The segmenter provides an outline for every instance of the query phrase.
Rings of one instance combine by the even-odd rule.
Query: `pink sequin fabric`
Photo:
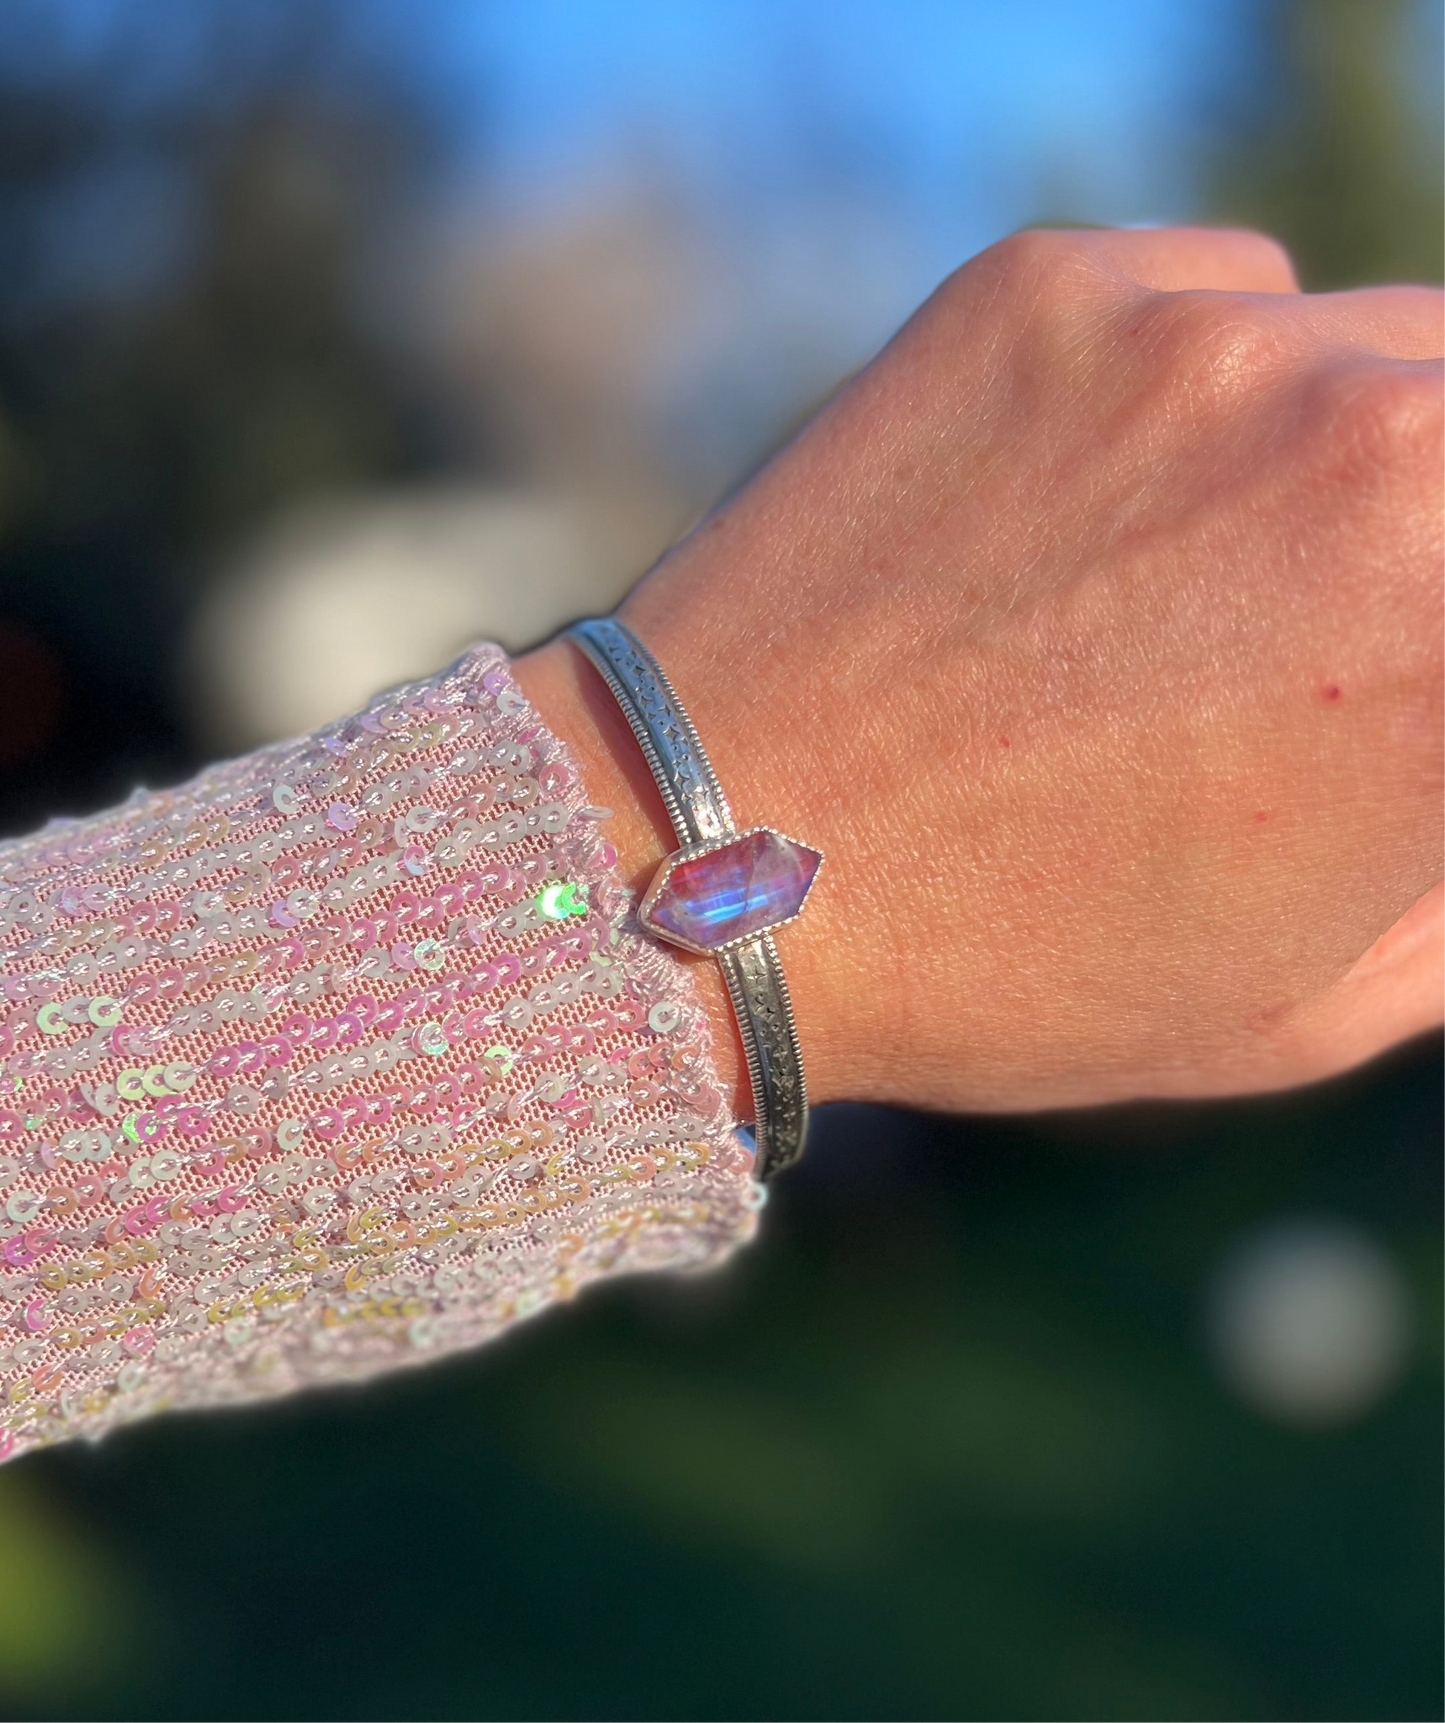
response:
[[[81,822],[60,822],[0,849],[0,1457],[174,1407],[214,1405],[377,1372],[475,1344],[607,1273],[713,1264],[753,1233],[758,1192],[716,1080],[705,1017],[685,965],[637,934],[631,902],[573,763],[520,693],[501,650],[481,645],[436,679],[385,693],[360,715]]]

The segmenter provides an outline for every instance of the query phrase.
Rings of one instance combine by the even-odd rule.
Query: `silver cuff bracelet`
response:
[[[771,930],[797,917],[823,860],[820,852],[764,825],[739,830],[699,738],[659,664],[629,628],[612,618],[583,620],[565,631],[603,677],[629,723],[661,793],[680,847],[663,861],[636,911],[640,925],[659,939],[718,959],[732,1004],[750,1075],[755,1116],[756,1178],[767,1179],[791,1165],[803,1153],[808,1110],[799,1043],[789,997]]]

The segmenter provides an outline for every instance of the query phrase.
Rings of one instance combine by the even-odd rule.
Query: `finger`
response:
[[[1387,357],[1405,359],[1435,359],[1445,355],[1445,294],[1440,289],[1409,285],[1394,285],[1343,292],[1303,296],[1278,309],[1282,314],[1302,319],[1318,335],[1343,347],[1358,348]]]
[[[1297,295],[1300,289],[1289,254],[1279,242],[1264,233],[1244,228],[1169,227],[1161,228],[1104,230],[1094,235],[1100,257],[1141,287],[1162,291],[1198,289]]]
[[[1298,1027],[1310,1075],[1322,1076],[1345,1070],[1410,1037],[1440,1026],[1445,1008],[1445,885],[1437,885],[1416,903],[1359,960]]]

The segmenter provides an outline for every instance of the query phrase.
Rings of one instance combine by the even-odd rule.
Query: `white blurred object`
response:
[[[1396,1383],[1404,1364],[1409,1329],[1406,1292],[1393,1264],[1367,1236],[1349,1225],[1321,1220],[1280,1224],[1252,1237],[1226,1260],[1215,1279],[1210,1302],[1210,1334],[1217,1361],[1227,1382],[1243,1401],[1262,1414],[1288,1423],[1319,1426],[1344,1422],[1366,1412]]]
[[[413,493],[315,504],[279,518],[233,559],[202,607],[187,656],[191,697],[199,722],[213,745],[240,750],[309,730],[363,704],[379,689],[437,670],[478,638],[491,638],[514,650],[533,644],[576,615],[613,606],[631,577],[600,560],[584,517],[549,495],[438,488]]]

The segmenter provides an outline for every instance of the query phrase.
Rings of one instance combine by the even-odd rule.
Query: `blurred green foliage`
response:
[[[1248,221],[1286,240],[1308,290],[1325,290],[1384,280],[1440,282],[1445,225],[1441,185],[1440,70],[1430,29],[1421,30],[1422,14],[1438,12],[1413,0],[1286,0],[1264,12],[1267,98],[1242,117],[1216,164],[1212,192],[1216,208],[1230,219]]]
[[[545,1717],[1409,1718],[1440,1715],[1440,1068],[1435,1048],[1417,1048],[1371,1071],[1295,1098],[1027,1121],[945,1121],[842,1108],[823,1117],[807,1163],[778,1189],[759,1245],[722,1276],[615,1287],[451,1365],[255,1412],[163,1420],[92,1449],[56,1450],[0,1472],[0,1714],[16,1717],[196,1718]],[[61,644],[69,713],[50,749],[0,784],[6,830],[189,758],[163,682],[195,556],[237,526],[321,485],[438,468],[446,439],[369,339],[348,288],[355,250],[427,146],[403,115],[353,98],[342,116],[300,55],[266,98],[220,116],[176,114],[165,146],[198,163],[199,265],[127,305],[4,320],[0,535],[4,608]],[[1281,232],[1311,285],[1440,273],[1439,115],[1409,93],[1405,7],[1390,0],[1297,0],[1266,11],[1262,86],[1231,120],[1209,180],[1209,210]],[[1381,1243],[1408,1279],[1418,1332],[1402,1386],[1359,1421],[1316,1433],[1268,1425],[1216,1384],[1202,1339],[1203,1299],[1215,1266],[1243,1233],[1281,1215],[1343,1216]],[[104,91],[0,102],[0,222],[110,147]]]
[[[54,1499],[27,1486],[21,1473],[0,1481],[0,1688],[10,1703],[41,1706],[73,1688],[78,1666],[87,1665],[85,1680],[102,1671],[110,1677],[127,1668],[124,1639],[135,1627],[135,1591],[109,1563]]]

